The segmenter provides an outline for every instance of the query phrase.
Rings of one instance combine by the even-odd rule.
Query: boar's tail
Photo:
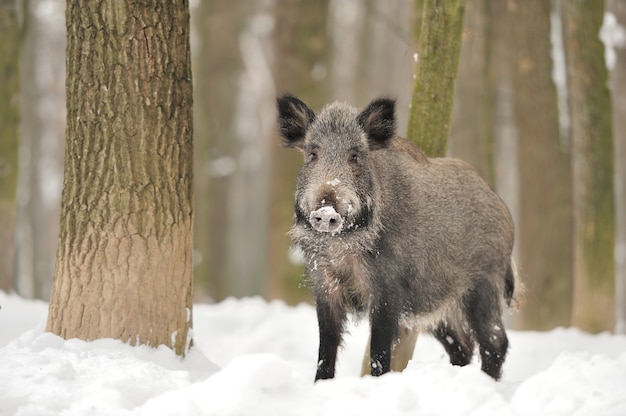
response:
[[[523,284],[519,281],[519,277],[517,271],[516,265],[512,257],[511,261],[505,275],[505,280],[504,295],[507,306],[511,307],[513,302],[513,306],[517,309],[520,303],[520,299],[519,298],[523,292]]]

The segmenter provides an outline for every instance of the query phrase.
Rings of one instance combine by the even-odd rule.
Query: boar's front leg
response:
[[[371,376],[379,376],[391,370],[391,353],[393,344],[398,335],[398,317],[386,307],[391,304],[386,302],[381,302],[380,306],[373,307],[370,315],[371,329],[370,359],[371,371]]]
[[[328,379],[334,377],[336,361],[338,349],[342,339],[342,334],[346,317],[346,312],[338,305],[332,305],[328,299],[318,296],[316,303],[316,307],[319,327],[319,350],[316,376],[315,381],[322,379]]]

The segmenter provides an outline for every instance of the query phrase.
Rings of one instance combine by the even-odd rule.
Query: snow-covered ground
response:
[[[511,346],[502,382],[495,382],[482,373],[477,364],[462,368],[449,366],[443,349],[429,336],[420,336],[414,358],[405,372],[388,374],[379,378],[358,377],[362,355],[367,336],[367,324],[352,327],[339,360],[338,375],[335,380],[313,383],[317,350],[317,325],[314,309],[308,305],[290,307],[281,302],[266,302],[258,298],[230,299],[215,305],[196,304],[194,308],[194,347],[185,360],[180,360],[167,348],[132,347],[111,339],[88,342],[62,339],[44,331],[48,304],[0,293],[0,415],[272,415],[512,415],[626,415],[626,336],[605,334],[591,335],[575,329],[559,329],[548,332],[509,332]]]

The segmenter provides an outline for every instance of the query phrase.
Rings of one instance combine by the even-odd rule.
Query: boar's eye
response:
[[[356,165],[358,162],[359,156],[357,151],[355,150],[351,150],[348,156],[348,162],[351,164]]]
[[[309,163],[317,161],[318,157],[318,153],[317,149],[312,149],[308,151],[306,155],[306,162]]]

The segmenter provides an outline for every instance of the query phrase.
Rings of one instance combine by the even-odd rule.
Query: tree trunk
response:
[[[57,247],[64,145],[65,117],[64,107],[65,47],[64,0],[29,0],[24,3],[24,34],[21,48],[20,121],[20,135],[18,187],[17,194],[18,208],[15,237],[15,255],[16,290],[21,296],[48,300],[50,294],[55,255]]]
[[[417,43],[417,59],[415,81],[407,132],[407,137],[415,141],[424,152],[431,157],[442,156],[446,154],[447,143],[450,130],[455,90],[455,82],[457,75],[461,47],[465,4],[465,0],[425,0],[421,14],[421,29]]]
[[[550,3],[543,0],[512,0],[508,3],[506,20],[511,28],[507,35],[512,37],[510,45],[510,67],[513,77],[513,106],[518,142],[519,193],[518,246],[520,271],[528,291],[518,317],[518,325],[525,329],[546,330],[559,326],[567,326],[570,321],[571,232],[570,181],[568,145],[565,140],[560,139],[556,90],[552,77],[552,62],[550,46]]]
[[[415,70],[415,63],[411,55],[412,50],[410,37],[411,29],[411,12],[413,5],[410,0],[387,0],[383,2],[377,1],[368,2],[367,18],[364,41],[365,45],[362,64],[367,76],[362,79],[362,83],[358,90],[361,94],[359,106],[364,106],[377,96],[390,95],[396,100],[396,122],[398,126],[407,126],[412,91],[407,87],[412,84]]]
[[[567,80],[571,128],[573,199],[573,233],[574,251],[572,324],[584,330],[595,332],[614,329],[615,315],[614,298],[615,270],[614,257],[615,223],[613,185],[613,153],[610,98],[607,86],[608,80],[604,57],[604,48],[598,37],[603,17],[604,1],[584,2],[564,1],[562,11],[567,70]]]
[[[467,2],[465,14],[464,33],[462,37],[462,45],[460,53],[460,60],[448,147],[448,154],[453,157],[458,157],[471,164],[477,171],[481,177],[491,184],[495,185],[495,174],[493,166],[493,146],[489,123],[490,119],[489,84],[487,53],[491,39],[487,35],[488,25],[487,0],[475,0]]]
[[[330,0],[328,17],[330,37],[332,44],[332,48],[330,64],[330,79],[332,99],[346,101],[352,103],[357,103],[361,97],[360,94],[366,85],[362,80],[361,71],[363,69],[364,41],[366,31],[367,11],[365,2],[340,0]]]
[[[84,2],[69,0],[67,6],[67,130],[60,235],[47,330],[68,339],[76,337],[85,340],[110,337],[134,344],[167,345],[183,356],[190,343],[192,316],[192,94],[189,41],[189,6],[186,1],[179,3],[125,4],[112,1]]]
[[[622,334],[626,334],[626,3],[621,0],[608,0],[607,9],[615,18],[617,24],[621,29],[613,25],[609,28],[613,43],[616,58],[614,63],[607,63],[610,71],[610,85],[612,93],[612,109],[613,137],[615,149],[614,157],[615,167],[615,197],[616,243],[615,253],[616,277],[616,322],[615,331]],[[609,24],[606,19],[610,16],[605,15],[605,24]]]
[[[9,291],[13,289],[14,274],[13,265],[15,218],[16,220],[16,198],[18,163],[19,120],[19,48],[21,40],[17,6],[17,2],[10,0],[0,0],[0,31],[3,35],[0,39],[0,73],[3,77],[0,87],[0,140],[0,290]]]
[[[328,1],[317,2],[307,1],[278,0],[274,8],[276,26],[274,30],[274,77],[277,93],[289,92],[300,97],[317,111],[328,99],[327,74],[327,55],[326,22],[328,15]],[[293,216],[295,180],[302,163],[302,156],[293,150],[279,147],[279,139],[276,132],[271,155],[269,233],[268,255],[269,297],[283,299],[292,304],[310,299],[310,291],[306,290],[302,277],[304,270],[302,262],[290,254],[290,244],[287,232],[293,223]]]

